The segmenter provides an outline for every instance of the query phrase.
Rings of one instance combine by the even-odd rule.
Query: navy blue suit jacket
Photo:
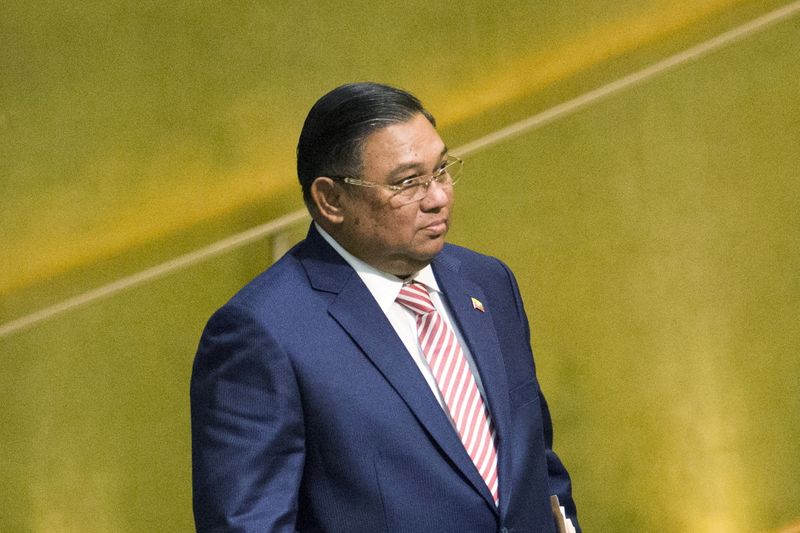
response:
[[[536,378],[527,320],[513,274],[500,261],[450,244],[431,262],[435,276],[478,367],[497,434],[500,507],[496,505],[445,414],[397,334],[355,271],[330,247],[312,226],[307,238],[239,292],[211,318],[200,341],[191,382],[192,447],[195,521],[198,531],[367,533],[386,532],[488,533],[498,531],[541,533],[555,531],[548,496],[556,493],[577,526],[568,473],[551,449],[552,431],[548,409]],[[471,297],[483,302],[484,312],[474,308]]]

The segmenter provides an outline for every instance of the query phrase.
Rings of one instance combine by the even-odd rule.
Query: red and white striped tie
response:
[[[413,282],[403,286],[396,301],[415,313],[419,342],[458,433],[466,450],[489,489],[496,505],[499,501],[495,433],[488,410],[485,406],[468,363],[454,333],[436,310],[426,288],[421,284]]]

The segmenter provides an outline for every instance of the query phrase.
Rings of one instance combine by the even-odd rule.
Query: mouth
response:
[[[448,223],[447,219],[439,219],[425,226],[422,230],[434,236],[438,236],[443,234],[447,232],[448,228]]]

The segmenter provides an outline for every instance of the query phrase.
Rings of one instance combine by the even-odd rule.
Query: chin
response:
[[[444,234],[442,236],[434,240],[429,241],[424,247],[420,247],[419,251],[419,257],[429,263],[443,248],[445,243]]]

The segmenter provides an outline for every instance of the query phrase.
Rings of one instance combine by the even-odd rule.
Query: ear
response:
[[[318,213],[324,220],[332,224],[340,224],[344,218],[342,206],[342,189],[336,181],[328,177],[317,177],[312,183],[310,189],[311,198]]]

